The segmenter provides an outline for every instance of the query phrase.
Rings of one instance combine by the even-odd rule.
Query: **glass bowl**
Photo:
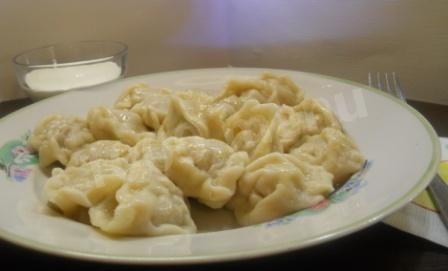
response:
[[[55,44],[30,50],[22,53],[14,57],[13,61],[15,65],[17,80],[19,84],[27,93],[30,98],[34,100],[38,100],[58,94],[69,90],[85,88],[106,83],[121,78],[125,75],[127,63],[127,54],[128,50],[126,45],[120,42],[110,41],[80,41],[75,42]]]

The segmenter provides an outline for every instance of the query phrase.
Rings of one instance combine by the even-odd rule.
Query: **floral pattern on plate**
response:
[[[6,174],[10,180],[18,182],[22,182],[28,179],[31,175],[35,166],[38,162],[38,158],[27,145],[27,140],[30,134],[30,130],[18,139],[10,140],[0,147],[0,167]]]

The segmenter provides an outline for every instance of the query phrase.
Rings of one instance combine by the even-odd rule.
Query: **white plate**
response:
[[[329,200],[312,209],[304,211],[267,223],[243,228],[195,234],[152,238],[123,238],[113,239],[103,235],[91,227],[51,213],[41,198],[41,188],[45,179],[40,171],[30,161],[25,149],[20,147],[21,141],[13,142],[10,147],[4,147],[0,158],[8,167],[10,179],[4,170],[0,170],[0,236],[7,241],[43,252],[76,258],[112,262],[147,264],[174,264],[224,261],[256,257],[308,247],[352,233],[379,221],[386,216],[409,202],[425,188],[435,173],[440,154],[439,141],[431,125],[416,111],[402,102],[379,91],[360,84],[321,75],[282,70],[270,70],[277,73],[289,75],[305,92],[306,96],[318,97],[335,111],[347,132],[353,137],[369,161],[364,171],[353,178]],[[221,88],[227,79],[237,76],[257,76],[268,69],[222,68],[217,69],[192,70],[161,73],[130,78],[84,91],[75,91],[47,99],[20,110],[0,120],[0,145],[19,138],[35,126],[38,120],[51,113],[76,114],[84,117],[89,108],[100,104],[111,105],[121,91],[136,82],[175,89],[196,89],[212,93]]]

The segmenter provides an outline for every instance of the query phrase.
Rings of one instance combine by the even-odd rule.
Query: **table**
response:
[[[113,265],[78,261],[70,259],[61,258],[28,250],[0,241],[0,255],[3,265],[10,263],[12,267],[16,268],[29,266],[55,270],[117,270],[130,269],[185,270],[189,269],[204,270],[230,269],[235,270],[285,269],[289,268],[304,270],[310,269],[317,270],[325,269],[384,270],[448,270],[448,249],[395,229],[382,223],[377,224],[346,237],[321,245],[298,251],[257,259],[210,265],[205,265],[177,267],[135,266]],[[440,136],[448,136],[448,106],[439,105],[414,101],[408,103],[422,113],[432,124]],[[0,117],[31,103],[27,98],[14,101],[0,103]]]

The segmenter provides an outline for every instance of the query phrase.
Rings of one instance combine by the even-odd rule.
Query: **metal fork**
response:
[[[368,80],[369,86],[379,89],[388,93],[396,97],[405,102],[406,102],[406,99],[398,77],[395,72],[389,73],[385,73],[382,75],[379,73],[372,73],[368,72]],[[438,174],[436,175],[428,186],[428,190],[435,204],[438,209],[440,217],[442,221],[448,230],[448,185],[445,184]]]

